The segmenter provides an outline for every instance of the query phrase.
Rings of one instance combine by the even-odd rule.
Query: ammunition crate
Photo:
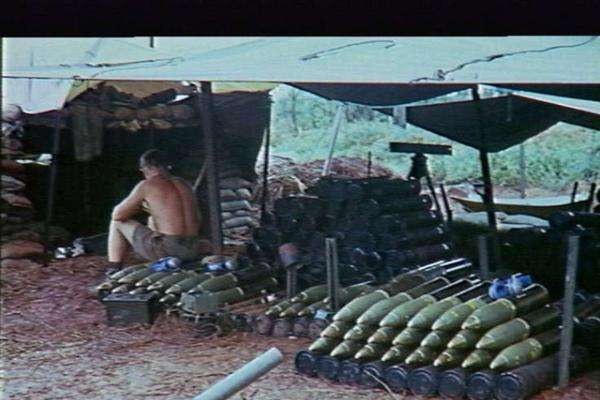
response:
[[[106,296],[102,301],[106,307],[107,317],[107,322],[109,326],[122,325],[126,325],[140,323],[152,324],[159,310],[159,305],[156,297],[149,293],[140,294],[116,293]]]

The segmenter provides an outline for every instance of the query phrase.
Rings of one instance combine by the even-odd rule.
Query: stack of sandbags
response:
[[[13,159],[22,154],[23,145],[21,141],[22,133],[21,110],[16,106],[6,106],[2,112],[2,154],[1,167],[2,165],[0,200],[1,248],[1,257],[3,266],[16,260],[31,258],[36,259],[42,256],[44,251],[39,234],[30,228],[34,217],[34,210],[31,201],[23,195],[25,168]]]
[[[220,179],[220,195],[221,205],[222,227],[224,236],[233,239],[245,239],[249,237],[251,229],[258,226],[259,214],[258,207],[251,202],[252,196],[253,183],[243,178],[233,176]]]

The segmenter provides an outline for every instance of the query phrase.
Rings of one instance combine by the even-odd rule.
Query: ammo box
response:
[[[119,293],[115,293],[104,297],[102,301],[106,307],[107,317],[107,322],[109,326],[120,325],[127,325],[137,323],[145,323],[152,324],[159,310],[157,298],[152,293],[137,294]]]

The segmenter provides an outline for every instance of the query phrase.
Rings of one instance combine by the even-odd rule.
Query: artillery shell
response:
[[[411,328],[405,328],[394,338],[392,344],[394,345],[415,346],[419,344],[425,337],[429,332],[428,330],[424,330]]]
[[[148,267],[148,264],[139,264],[137,265],[129,266],[114,273],[109,276],[109,279],[117,281],[121,278],[125,276],[138,270],[144,269]]]
[[[529,325],[524,319],[516,318],[505,323],[498,325],[487,332],[477,343],[475,348],[489,350],[500,350],[527,338],[530,332]]]
[[[534,361],[542,357],[544,348],[542,344],[536,338],[530,338],[510,346],[501,351],[490,363],[490,369],[497,371],[502,371],[518,367]]]
[[[430,364],[436,359],[441,352],[441,350],[423,346],[421,346],[416,349],[406,358],[405,362],[410,365],[414,365],[416,366]]]
[[[164,292],[168,294],[172,293],[177,294],[183,293],[195,287],[205,281],[213,277],[213,274],[207,273],[203,273],[195,276],[191,276],[182,280],[168,288],[168,289]]]
[[[435,359],[433,365],[435,366],[447,368],[458,367],[466,358],[468,354],[465,350],[451,349],[446,349]]]
[[[342,359],[351,357],[363,347],[364,342],[357,341],[351,340],[344,340],[331,351],[330,356]]]
[[[375,331],[376,327],[371,326],[367,325],[355,325],[353,328],[346,332],[344,336],[344,340],[362,341],[366,341]]]
[[[279,314],[280,319],[281,318],[289,318],[296,317],[300,311],[304,309],[305,305],[302,303],[294,303]]]
[[[494,357],[494,353],[480,349],[472,351],[462,363],[461,366],[467,369],[482,369],[487,368]]]
[[[276,316],[278,315],[286,309],[291,306],[291,304],[288,300],[284,300],[274,305],[268,309],[265,313],[265,315],[270,316]]]
[[[375,343],[368,343],[359,350],[354,356],[355,359],[364,362],[376,360],[381,358],[385,353],[388,350],[389,346],[383,344]]]
[[[465,350],[474,349],[477,342],[481,337],[483,333],[467,329],[464,329],[460,331],[448,342],[447,347],[449,348]]]
[[[174,272],[167,276],[160,279],[153,284],[148,286],[148,290],[165,290],[176,283],[185,279],[191,275],[191,272]]]
[[[154,273],[155,272],[148,268],[141,268],[124,276],[120,278],[117,282],[121,284],[134,284],[140,280]]]
[[[416,299],[409,301],[398,306],[382,319],[379,326],[387,326],[399,328],[405,327],[409,320],[417,313],[428,305],[435,303],[437,300],[432,296],[428,295],[424,295]]]
[[[296,303],[301,302],[299,303],[309,304],[317,302],[324,299],[328,293],[328,285],[317,285],[319,286],[314,286],[307,289],[301,292],[295,296],[289,301],[292,303]]]
[[[382,356],[381,361],[391,363],[402,363],[415,349],[412,347],[398,345],[392,347]]]
[[[179,296],[175,294],[167,294],[159,299],[159,303],[162,304],[169,304],[174,302],[181,296]]]
[[[482,299],[476,298],[455,306],[454,306],[445,312],[439,317],[436,320],[432,325],[432,330],[439,330],[454,331],[460,329],[461,326],[465,319],[477,309],[482,307],[490,302],[491,299],[487,301]]]
[[[165,277],[170,275],[172,273],[170,272],[156,272],[136,282],[135,286],[138,287],[147,286],[152,284]]]
[[[232,273],[225,274],[213,277],[201,283],[197,287],[203,292],[214,292],[231,289],[238,286],[238,278]]]
[[[435,348],[445,348],[448,343],[452,338],[453,335],[449,332],[443,331],[431,331],[420,343],[421,346],[425,346]]]
[[[331,352],[335,347],[341,343],[340,339],[325,337],[319,338],[310,345],[309,350],[310,351],[317,354],[326,354]]]
[[[389,298],[389,294],[382,290],[378,290],[359,297],[351,301],[347,304],[333,316],[334,321],[340,321],[353,322],[370,307],[381,300]]]
[[[336,338],[342,339],[346,332],[347,332],[355,325],[342,321],[335,321],[328,325],[321,333],[321,337]]]
[[[314,315],[319,309],[326,309],[328,308],[328,304],[323,300],[319,301],[311,304],[298,312],[298,316],[301,317],[310,317]]]
[[[129,294],[133,294],[131,295],[146,293],[146,291],[147,291],[145,287],[136,287],[136,288],[130,291],[129,290]]]
[[[356,320],[358,324],[373,325],[377,324],[390,312],[399,305],[411,300],[413,300],[411,296],[405,293],[401,293],[386,299],[381,300],[370,307]]]
[[[399,329],[388,327],[381,327],[376,331],[368,338],[367,343],[374,343],[390,345],[396,336],[400,333]]]
[[[130,289],[131,291],[131,285],[127,284],[123,284],[119,286],[118,286],[111,290],[111,293],[127,293]]]
[[[445,312],[454,306],[462,303],[460,299],[456,297],[449,297],[427,306],[420,311],[408,321],[407,326],[412,328],[427,329],[431,328],[432,324]]]

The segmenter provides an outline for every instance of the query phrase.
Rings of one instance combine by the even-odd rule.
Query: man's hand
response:
[[[114,208],[111,216],[112,220],[124,221],[129,219],[138,213],[141,209],[142,202],[144,201],[144,180],[136,185],[132,191],[127,198],[126,198]]]

